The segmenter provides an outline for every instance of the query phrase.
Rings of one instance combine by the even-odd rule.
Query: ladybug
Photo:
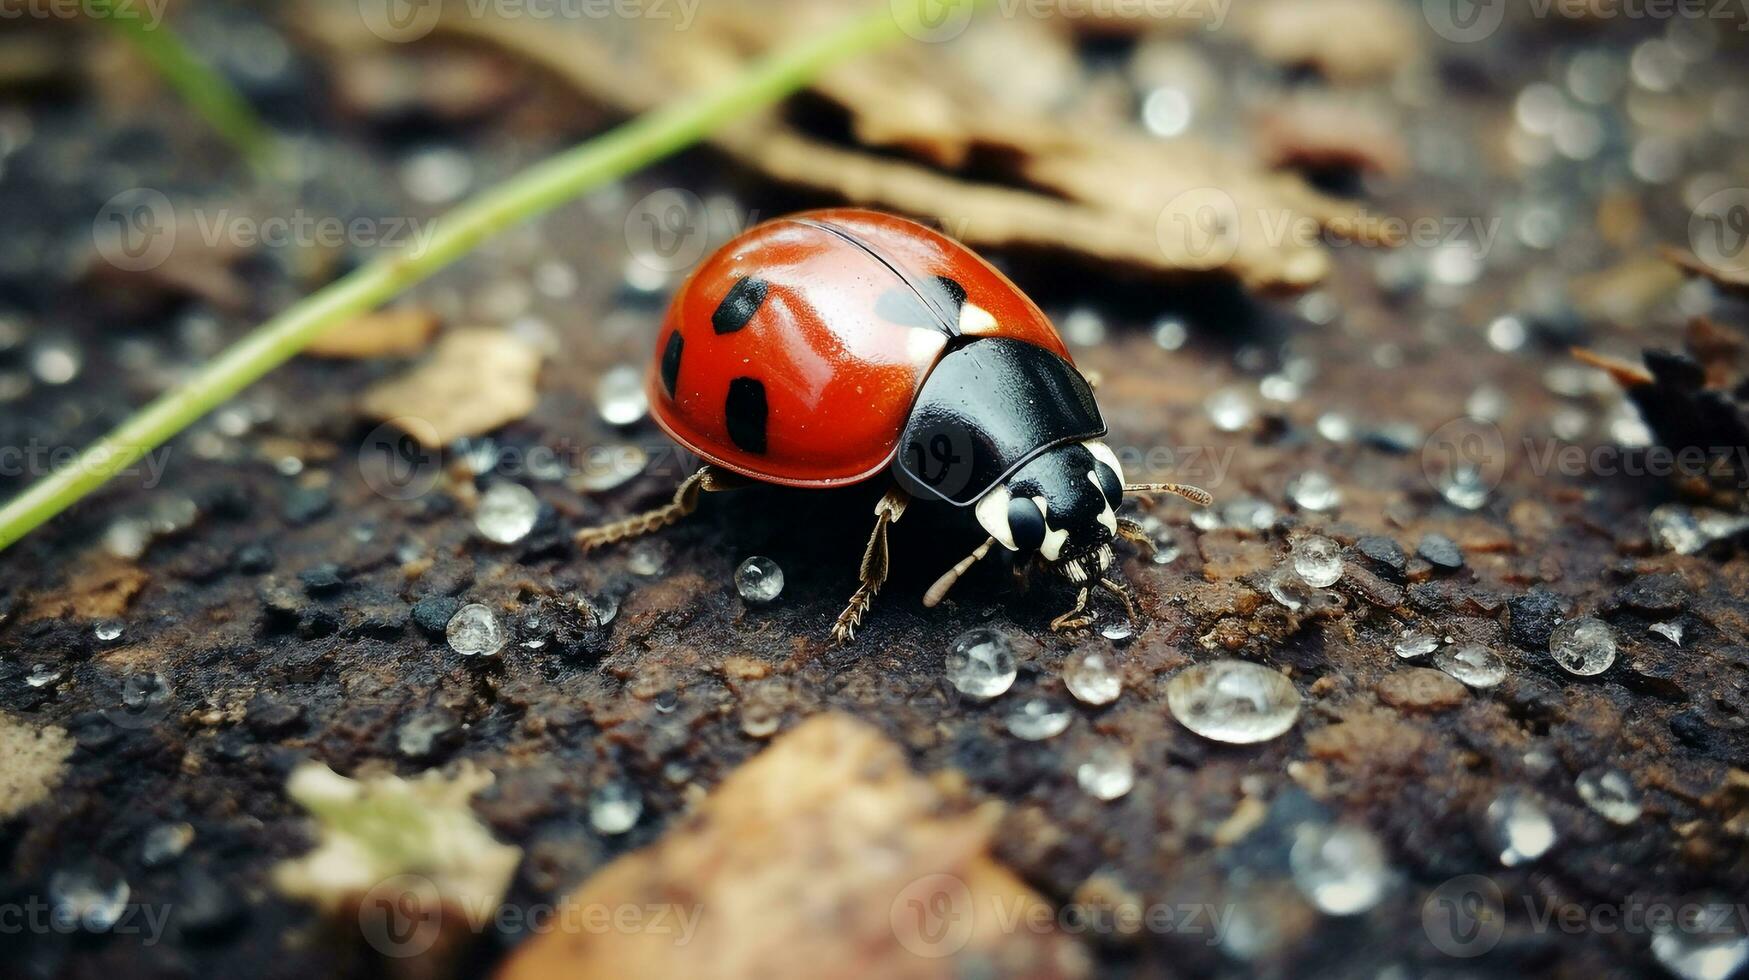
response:
[[[669,436],[705,461],[664,507],[577,534],[584,550],[659,530],[693,512],[702,494],[756,482],[827,489],[880,478],[891,481],[861,563],[861,584],[833,626],[836,639],[848,642],[888,575],[888,529],[915,502],[959,508],[988,533],[981,545],[937,580],[924,596],[924,606],[936,606],[960,576],[997,544],[1059,572],[1079,589],[1075,605],[1050,624],[1057,631],[1080,629],[1094,621],[1086,606],[1094,586],[1112,593],[1135,615],[1128,591],[1112,577],[1112,541],[1119,537],[1152,547],[1140,526],[1115,514],[1126,493],[1173,492],[1206,506],[1210,495],[1191,486],[1125,483],[1089,381],[1076,369],[1054,325],[1012,282],[968,248],[923,225],[887,214],[849,208],[809,211],[759,224],[729,242],[699,265],[677,291],[661,327],[647,383],[652,415]]]

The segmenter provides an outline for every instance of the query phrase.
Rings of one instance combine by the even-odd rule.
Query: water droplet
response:
[[[1298,611],[1311,603],[1314,597],[1313,590],[1298,573],[1286,565],[1275,568],[1268,581],[1269,593],[1274,600],[1290,611]]]
[[[42,663],[35,663],[25,678],[27,686],[38,689],[52,685],[60,681],[63,676],[62,671]]]
[[[141,845],[141,860],[147,867],[157,867],[170,863],[182,855],[195,838],[194,828],[186,822],[159,824],[145,833]]]
[[[991,629],[979,628],[964,633],[955,642],[946,659],[946,675],[958,692],[980,699],[996,698],[1008,690],[1017,676],[1017,666],[1011,642],[1006,635]]]
[[[1526,325],[1520,318],[1510,315],[1503,315],[1493,320],[1489,325],[1486,332],[1487,340],[1490,346],[1501,352],[1514,352],[1521,348],[1527,340],[1528,332]]]
[[[1237,432],[1246,427],[1253,419],[1255,412],[1248,394],[1242,388],[1230,387],[1213,392],[1204,402],[1204,408],[1214,426],[1222,432]]]
[[[1612,823],[1625,826],[1634,823],[1641,815],[1643,808],[1640,794],[1628,775],[1617,769],[1605,767],[1595,767],[1580,774],[1574,782],[1579,796],[1589,807]]]
[[[1354,427],[1352,421],[1344,414],[1332,411],[1321,414],[1316,422],[1316,428],[1320,436],[1329,441],[1339,443],[1350,442],[1354,437]]]
[[[1437,488],[1445,500],[1454,506],[1467,510],[1476,510],[1485,505],[1491,490],[1486,476],[1479,467],[1467,464],[1454,466],[1440,476]]]
[[[122,690],[122,705],[131,712],[141,713],[168,703],[172,694],[171,684],[164,674],[151,671],[142,671],[129,674],[124,680]]]
[[[449,645],[456,653],[466,656],[489,656],[497,654],[507,641],[499,620],[487,606],[477,603],[471,603],[461,607],[451,618],[446,627],[446,635]]]
[[[1383,847],[1368,829],[1352,825],[1308,825],[1298,827],[1289,857],[1294,883],[1313,905],[1326,914],[1341,916],[1358,914],[1375,906],[1383,896],[1389,881],[1389,867]]]
[[[1189,333],[1183,321],[1172,318],[1165,318],[1157,322],[1153,335],[1155,343],[1164,350],[1173,351],[1180,350],[1188,339]]]
[[[1507,665],[1500,655],[1485,645],[1478,643],[1467,643],[1443,648],[1433,657],[1433,665],[1470,687],[1479,689],[1493,687],[1504,681],[1508,674]]]
[[[518,483],[502,482],[491,486],[479,498],[474,515],[475,525],[481,536],[494,543],[507,545],[520,541],[533,530],[539,514],[540,502],[532,491]]]
[[[1117,619],[1106,622],[1100,629],[1101,636],[1115,643],[1122,643],[1134,637],[1134,626],[1128,619]]]
[[[1093,748],[1076,768],[1076,777],[1079,787],[1090,796],[1103,801],[1115,800],[1127,794],[1133,787],[1135,780],[1134,764],[1129,754],[1118,746],[1102,744]]]
[[[1288,679],[1278,672],[1252,662],[1227,659],[1188,667],[1170,678],[1167,691],[1168,705],[1175,718],[1195,733],[1216,741],[1243,744],[1270,740],[1288,731],[1299,716],[1301,696]]]
[[[667,568],[668,556],[667,551],[661,545],[654,542],[645,541],[633,546],[627,558],[627,569],[638,576],[650,577],[659,575]]]
[[[129,560],[137,559],[143,556],[151,539],[151,528],[145,521],[135,518],[119,518],[109,524],[105,531],[103,540],[105,549],[114,557]]]
[[[603,421],[616,426],[628,426],[644,418],[649,408],[642,370],[634,366],[621,365],[608,369],[599,380],[595,393],[597,409]]]
[[[102,642],[111,642],[120,638],[123,634],[123,627],[119,622],[111,621],[104,621],[96,625],[93,631],[94,638]]]
[[[1163,87],[1150,91],[1143,99],[1141,109],[1141,120],[1145,128],[1153,135],[1164,138],[1176,137],[1184,133],[1191,123],[1194,113],[1192,99],[1182,89]]]
[[[1550,639],[1550,652],[1560,667],[1577,676],[1593,676],[1607,670],[1616,660],[1617,644],[1612,631],[1606,624],[1592,617],[1580,617],[1559,625],[1552,631]]]
[[[1417,659],[1432,653],[1439,648],[1440,644],[1438,637],[1430,633],[1413,628],[1402,631],[1394,646],[1394,652],[1398,658],[1406,660]]]
[[[1329,511],[1341,503],[1341,491],[1326,473],[1319,471],[1308,471],[1297,476],[1288,484],[1287,493],[1291,501],[1302,510],[1317,512]]]
[[[777,732],[782,720],[782,711],[776,706],[763,699],[755,699],[744,705],[740,712],[742,732],[751,738],[764,739]]]
[[[116,870],[94,866],[59,870],[51,875],[48,884],[48,896],[53,907],[53,916],[57,925],[82,928],[90,932],[105,932],[114,926],[126,912],[131,889],[126,880]]]
[[[602,834],[615,835],[623,833],[635,826],[643,811],[643,801],[636,788],[623,781],[615,780],[599,787],[591,795],[589,803],[589,819],[595,830]]]
[[[1682,622],[1675,620],[1655,624],[1648,627],[1649,631],[1656,633],[1665,637],[1677,646],[1681,645],[1684,634]]]
[[[75,346],[66,340],[53,340],[38,345],[31,351],[30,364],[32,372],[40,382],[50,385],[62,385],[73,381],[79,374],[83,365],[82,352]]]
[[[1709,931],[1693,932],[1680,925],[1655,934],[1650,947],[1656,959],[1671,973],[1682,980],[1727,980],[1738,972],[1749,959],[1749,936]]]
[[[1533,861],[1545,854],[1555,843],[1557,831],[1542,804],[1530,792],[1517,788],[1508,788],[1500,793],[1488,806],[1485,814],[1487,832],[1501,865],[1511,867]]]
[[[742,562],[733,575],[736,589],[744,601],[758,605],[772,602],[782,593],[785,583],[784,573],[779,565],[771,559],[763,556],[753,556]]]
[[[593,626],[604,627],[613,621],[619,610],[619,600],[611,594],[595,594],[578,597],[576,601],[576,607],[587,623]]]
[[[1099,313],[1089,308],[1082,307],[1070,311],[1061,319],[1061,332],[1064,339],[1074,346],[1087,347],[1097,346],[1104,341],[1106,334],[1106,323]]]
[[[400,166],[400,180],[409,195],[420,202],[430,204],[447,204],[455,201],[465,194],[473,179],[473,168],[467,154],[454,148],[438,147],[420,151],[408,157]]]
[[[1019,702],[1008,713],[1005,720],[1008,731],[1015,737],[1030,741],[1038,741],[1052,738],[1066,730],[1071,720],[1071,715],[1067,707],[1053,698],[1036,694]]]
[[[1070,662],[1063,675],[1067,688],[1076,699],[1086,704],[1098,706],[1112,703],[1121,695],[1123,684],[1122,677],[1107,654],[1096,651],[1076,655]]]
[[[1343,574],[1343,562],[1339,546],[1331,539],[1317,535],[1309,535],[1295,540],[1291,552],[1293,570],[1308,584],[1315,588],[1327,588],[1339,581]]]

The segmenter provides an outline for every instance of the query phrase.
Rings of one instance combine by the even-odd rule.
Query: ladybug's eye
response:
[[[1036,550],[1042,545],[1047,531],[1044,515],[1035,501],[1029,498],[1010,499],[1007,510],[1009,528],[1017,550],[1024,551]]]

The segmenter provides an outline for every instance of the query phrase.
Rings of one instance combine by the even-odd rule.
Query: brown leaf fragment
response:
[[[1408,668],[1390,673],[1378,682],[1377,692],[1381,701],[1390,706],[1407,711],[1443,712],[1459,706],[1469,700],[1468,690],[1461,682],[1441,671],[1429,668]]]
[[[1271,167],[1315,171],[1360,171],[1396,178],[1410,170],[1409,154],[1397,127],[1381,114],[1349,101],[1326,98],[1304,97],[1257,112],[1251,128],[1262,160]]]
[[[135,598],[151,579],[149,574],[134,564],[104,555],[93,555],[58,588],[38,595],[26,619],[55,619],[69,617],[91,620],[115,618],[125,613]]]
[[[485,328],[471,328],[446,333],[425,361],[403,374],[378,383],[365,392],[359,407],[366,417],[391,422],[429,448],[439,449],[463,437],[484,434],[528,415],[538,402],[537,383],[542,357],[537,350],[507,332]]]
[[[759,980],[794,977],[950,978],[978,965],[1000,976],[1079,976],[1088,970],[1085,948],[1053,927],[1049,906],[987,853],[994,821],[989,811],[958,809],[908,766],[902,749],[868,725],[846,716],[828,713],[801,724],[733,773],[687,818],[654,844],[603,867],[565,900],[568,908],[642,909],[645,928],[591,929],[586,917],[556,918],[553,930],[522,945],[499,972],[501,980],[571,980],[705,976]]]
[[[399,307],[365,314],[341,323],[320,336],[305,349],[305,353],[318,357],[341,359],[362,359],[410,355],[425,348],[438,329],[440,319],[431,310],[417,307]]]
[[[1749,270],[1726,269],[1711,264],[1689,250],[1667,245],[1660,248],[1660,253],[1666,260],[1689,275],[1705,278],[1721,289],[1740,296],[1749,296]]]
[[[75,747],[74,741],[64,729],[52,726],[37,727],[0,713],[0,820],[9,819],[48,798],[64,777],[66,762]]]
[[[1241,10],[1239,24],[1243,36],[1260,57],[1284,66],[1312,68],[1333,82],[1349,85],[1386,79],[1418,57],[1421,37],[1405,6],[1385,0],[1262,0]]]

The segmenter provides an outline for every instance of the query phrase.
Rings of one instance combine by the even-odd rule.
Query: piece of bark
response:
[[[730,775],[697,809],[652,846],[623,857],[597,872],[566,900],[566,908],[642,909],[646,928],[591,929],[579,921],[558,920],[555,929],[520,946],[498,975],[503,980],[572,980],[706,976],[745,980],[811,977],[950,978],[978,965],[998,976],[1058,977],[1085,974],[1088,955],[1077,941],[1057,930],[1043,900],[987,854],[995,817],[989,810],[952,807],[930,782],[910,771],[902,749],[869,725],[844,715],[828,714],[809,719]],[[652,910],[666,911],[659,927]]]

